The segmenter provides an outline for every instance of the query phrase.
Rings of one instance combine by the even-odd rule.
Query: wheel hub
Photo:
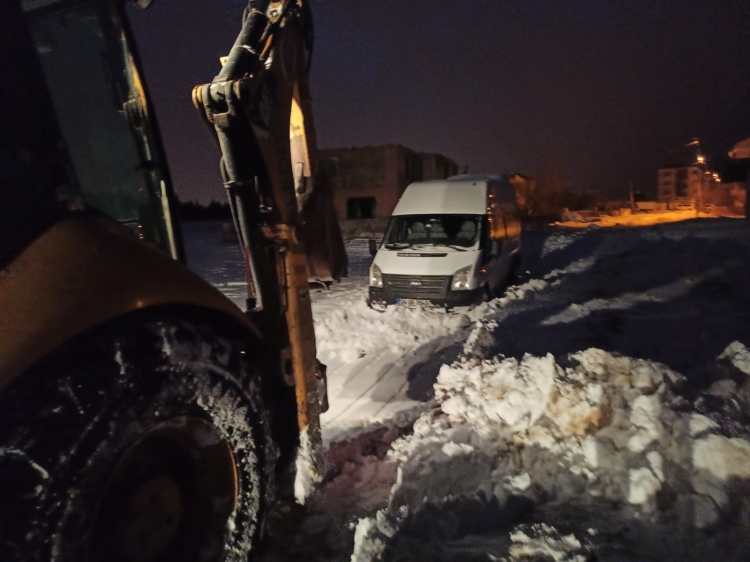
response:
[[[156,559],[160,553],[164,552],[175,537],[179,527],[182,510],[182,496],[179,486],[175,481],[165,477],[158,477],[149,481],[136,492],[129,510],[130,518],[123,523],[123,535],[126,539],[128,554],[128,558],[135,560],[151,561]]]
[[[238,485],[234,459],[229,445],[213,425],[197,417],[180,417],[161,423],[145,433],[123,456],[116,466],[100,502],[89,541],[88,562],[186,562],[194,560],[208,561],[221,560],[229,518],[236,508]]]

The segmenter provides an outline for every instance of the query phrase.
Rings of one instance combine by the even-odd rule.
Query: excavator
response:
[[[126,0],[0,0],[0,403],[0,561],[172,562],[257,560],[262,550],[265,522],[276,501],[302,501],[326,474],[320,455],[320,414],[326,407],[325,366],[317,361],[309,280],[338,280],[347,273],[344,245],[331,203],[337,163],[318,160],[308,80],[313,41],[309,0],[248,0],[237,41],[218,66],[216,78],[195,88],[191,99],[218,148],[220,174],[245,262],[248,286],[246,312],[186,267],[176,200],[154,111],[127,16]],[[152,0],[136,0],[138,8],[147,10]]]

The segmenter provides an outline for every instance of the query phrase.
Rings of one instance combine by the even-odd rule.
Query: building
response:
[[[678,164],[659,169],[657,175],[657,201],[678,204],[691,204],[695,201],[702,178],[702,171],[697,165],[682,165]]]
[[[737,143],[729,153],[729,157],[734,160],[750,159],[750,137],[744,140]]]
[[[681,204],[695,204],[699,202],[710,206],[713,211],[725,214],[744,214],[747,200],[746,194],[750,169],[750,138],[737,143],[728,154],[729,157],[707,159],[690,148],[697,144],[697,140],[677,152],[672,153],[670,163],[658,170],[658,201],[668,203],[671,208]]]
[[[739,214],[750,216],[750,197],[748,197],[748,190],[750,186],[750,137],[734,145],[733,149],[728,153],[729,159],[718,163],[717,169],[722,182],[727,187],[733,210]]]
[[[419,153],[419,157],[422,163],[421,181],[425,181],[445,179],[458,174],[458,166],[454,161],[440,154],[434,153]]]
[[[390,216],[405,188],[412,182],[446,178],[457,174],[458,168],[456,163],[443,155],[430,153],[418,153],[404,146],[392,144],[381,146],[375,146],[323,149],[319,151],[320,159],[335,158],[339,164],[338,176],[334,189],[334,205],[339,219],[386,219]]]
[[[667,203],[669,208],[674,208],[680,205],[700,205],[703,192],[705,176],[708,171],[708,167],[705,156],[701,152],[701,147],[698,139],[694,139],[690,143],[672,150],[668,154],[665,163],[657,172],[657,201],[661,203]]]

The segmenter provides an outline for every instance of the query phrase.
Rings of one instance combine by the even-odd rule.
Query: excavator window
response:
[[[178,252],[165,183],[168,179],[160,169],[159,158],[155,155],[149,135],[145,97],[138,72],[123,36],[115,3],[95,0],[54,1],[26,0],[23,5],[57,115],[59,124],[73,167],[81,197],[86,204],[128,227],[140,238],[154,244],[177,258]]]

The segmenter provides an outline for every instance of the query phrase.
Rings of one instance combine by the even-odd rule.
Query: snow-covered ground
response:
[[[242,251],[237,243],[228,243],[224,241],[221,221],[198,221],[194,222],[183,222],[181,226],[187,262],[188,266],[208,281],[244,310],[247,293],[247,286]]]
[[[719,215],[711,213],[697,213],[693,210],[675,210],[669,211],[637,212],[633,214],[617,216],[604,215],[588,221],[584,220],[579,213],[567,213],[563,218],[562,222],[555,223],[556,225],[579,229],[587,227],[591,222],[595,222],[599,226],[605,227],[622,226],[635,226],[640,227],[651,226],[665,223],[685,221],[699,217],[704,218],[718,218]],[[733,218],[740,218],[735,215],[732,215]]]
[[[347,240],[350,276],[329,290],[313,288],[312,295],[319,357],[328,367],[330,409],[322,418],[323,435],[327,443],[358,428],[367,428],[377,422],[397,419],[409,426],[424,408],[424,402],[432,397],[432,384],[441,365],[454,359],[458,354],[461,342],[468,336],[473,311],[466,309],[454,314],[446,314],[443,310],[398,309],[392,308],[383,313],[368,308],[365,301],[367,276],[371,259],[366,239]],[[183,224],[189,265],[243,309],[246,290],[241,252],[235,244],[223,243],[220,222],[207,221]]]
[[[330,410],[323,419],[331,477],[310,500],[300,522],[272,559],[351,560],[750,560],[750,229],[744,220],[695,220],[629,229],[561,229],[524,233],[522,279],[501,298],[477,307],[453,312],[395,308],[381,314],[364,306],[368,254],[364,241],[348,243],[353,276],[331,291],[315,294],[314,311],[320,357],[329,364]]]

